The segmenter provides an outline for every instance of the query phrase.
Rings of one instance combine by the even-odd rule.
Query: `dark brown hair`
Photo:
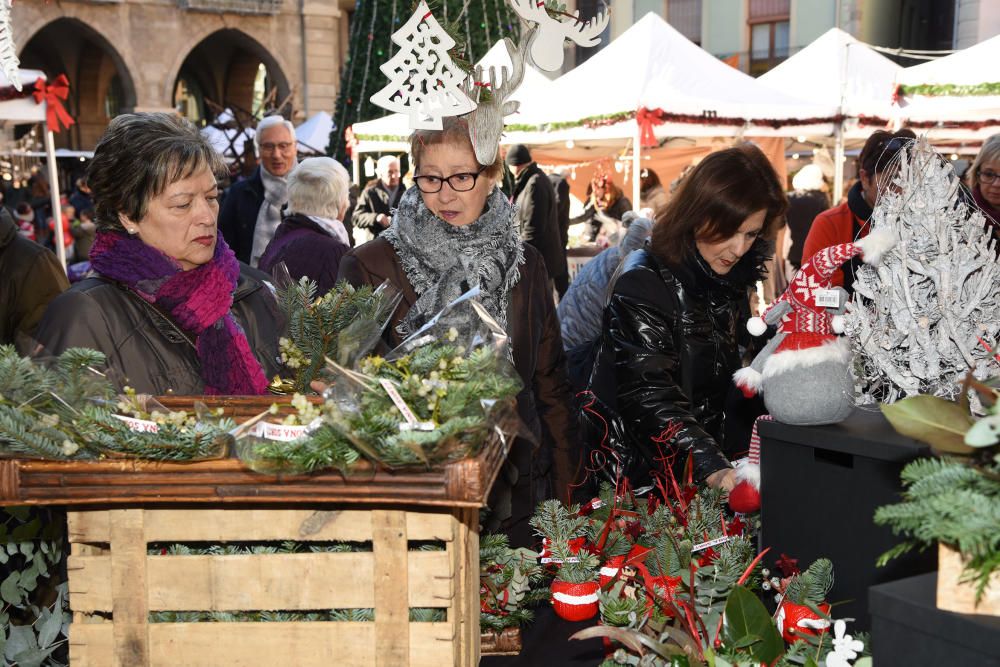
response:
[[[870,176],[883,170],[896,156],[902,150],[912,142],[916,137],[913,131],[908,129],[902,129],[895,132],[880,130],[873,133],[866,141],[860,153],[858,160],[859,170],[863,170]]]
[[[163,192],[170,184],[189,177],[208,167],[217,177],[225,168],[222,159],[194,125],[176,115],[167,113],[121,114],[113,119],[99,141],[88,169],[87,180],[95,201],[95,222],[99,228],[107,230],[122,230],[119,213],[136,222],[146,216],[150,200]]]
[[[443,117],[441,130],[415,130],[410,137],[411,156],[415,174],[419,169],[423,148],[428,145],[437,145],[451,143],[468,146],[469,150],[475,155],[475,151],[469,133],[469,124],[463,117]],[[498,179],[502,173],[504,165],[502,156],[498,148],[496,159],[492,165],[480,165],[486,168],[483,173],[492,180]]]
[[[775,171],[761,150],[752,144],[746,144],[709,154],[685,177],[668,205],[659,212],[652,233],[651,248],[655,254],[669,261],[678,262],[687,254],[694,252],[695,240],[719,241],[735,235],[748,217],[760,210],[767,210],[761,236],[771,240],[783,222],[783,215],[787,206],[787,199]]]

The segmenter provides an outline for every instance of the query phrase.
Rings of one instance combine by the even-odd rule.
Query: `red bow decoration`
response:
[[[47,107],[47,125],[49,129],[55,132],[61,131],[60,124],[67,129],[76,122],[67,112],[61,101],[68,98],[69,88],[69,83],[65,74],[60,74],[50,85],[41,77],[35,82],[33,95],[37,104],[45,103]]]
[[[651,110],[645,107],[641,107],[636,114],[636,119],[640,128],[640,143],[641,147],[656,147],[658,143],[653,130],[653,126],[657,125],[661,125],[665,122],[662,117],[663,113],[661,109],[657,109]]]

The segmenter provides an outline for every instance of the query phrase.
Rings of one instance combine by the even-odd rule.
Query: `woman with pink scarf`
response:
[[[141,113],[116,116],[98,143],[87,177],[94,196],[97,234],[89,255],[96,276],[82,281],[50,303],[37,333],[41,353],[58,354],[70,347],[89,347],[105,353],[112,378],[119,386],[127,385],[144,394],[219,394],[250,395],[267,393],[268,379],[277,372],[277,343],[280,317],[274,297],[257,272],[238,261],[217,230],[219,188],[215,176],[223,167],[221,159],[193,125],[169,113]]]

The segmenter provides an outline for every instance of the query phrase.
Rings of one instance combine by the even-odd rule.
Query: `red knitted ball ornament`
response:
[[[582,621],[590,619],[597,615],[599,608],[599,584],[595,581],[580,583],[573,583],[555,580],[551,583],[551,600],[555,613],[560,617],[569,621]]]
[[[799,621],[807,619],[817,620],[821,618],[807,606],[796,604],[785,599],[779,608],[776,619],[780,631],[786,642],[800,641],[803,635],[810,635],[814,636],[818,634],[817,630],[811,628],[798,626]],[[828,615],[831,607],[828,603],[819,603],[818,608]]]
[[[625,559],[624,555],[612,556],[602,566],[599,573],[599,585],[602,589],[606,586],[617,576],[619,571],[623,564]]]
[[[745,480],[737,484],[729,494],[729,505],[734,512],[745,513],[753,513],[759,511],[761,503],[760,492],[749,482]]]

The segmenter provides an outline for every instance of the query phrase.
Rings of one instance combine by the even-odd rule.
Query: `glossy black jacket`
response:
[[[725,405],[731,389],[731,374],[743,365],[741,351],[750,341],[745,326],[750,315],[748,289],[759,276],[766,246],[760,239],[725,278],[714,273],[695,250],[679,265],[668,265],[647,249],[635,251],[625,260],[612,287],[604,315],[602,336],[590,382],[593,404],[582,412],[587,441],[592,450],[604,450],[590,460],[602,471],[601,477],[614,481],[616,460],[635,488],[650,483],[650,471],[663,467],[656,459],[673,454],[674,472],[680,472],[690,452],[697,481],[730,465],[721,448],[725,426]],[[669,440],[664,437],[671,425],[680,430]],[[605,421],[610,432],[603,438]]]

